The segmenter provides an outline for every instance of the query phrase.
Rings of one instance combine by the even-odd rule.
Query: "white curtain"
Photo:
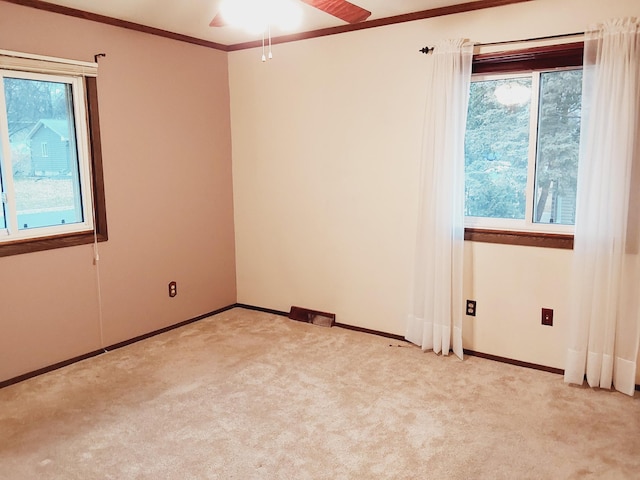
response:
[[[582,128],[574,248],[574,267],[571,327],[565,377],[567,383],[582,384],[585,375],[590,386],[617,390],[633,396],[640,334],[640,251],[640,19],[628,18],[621,20],[612,20],[592,28],[585,34]]]
[[[460,39],[445,41],[435,45],[433,53],[427,57],[428,73],[426,81],[427,99],[425,114],[420,186],[420,202],[412,300],[412,309],[408,316],[405,339],[426,349],[447,355],[451,348],[458,357],[463,357],[462,339],[463,297],[464,191],[464,137],[470,84],[473,46]]]

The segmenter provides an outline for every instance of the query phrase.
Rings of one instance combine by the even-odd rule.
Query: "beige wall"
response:
[[[274,46],[274,60],[262,64],[257,50],[233,52],[229,57],[231,100],[238,301],[283,310],[298,305],[336,313],[340,322],[403,335],[414,244],[422,116],[426,95],[423,86],[425,63],[418,49],[439,39],[465,37],[477,42],[500,41],[583,31],[592,22],[625,15],[640,15],[640,2],[619,0],[539,0],[532,2]],[[478,300],[478,315],[465,321],[464,346],[473,350],[563,369],[568,309],[567,299],[571,251],[512,246],[466,243],[466,297]],[[555,309],[555,326],[545,327],[539,324],[542,306]]]
[[[109,241],[100,245],[100,275],[105,346],[230,305],[236,302],[228,77],[226,53],[92,22],[0,2],[0,49],[91,61],[96,53],[108,54],[100,62],[98,82]],[[100,348],[99,308],[96,267],[92,264],[92,246],[82,246],[0,259],[0,381]],[[168,298],[167,285],[172,279],[178,282],[178,297]]]

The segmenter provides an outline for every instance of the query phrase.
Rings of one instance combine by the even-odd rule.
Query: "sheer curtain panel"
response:
[[[592,28],[585,34],[582,128],[574,248],[573,288],[571,324],[565,378],[566,383],[582,384],[585,375],[590,386],[618,390],[629,395],[634,395],[637,356],[640,334],[640,165],[640,20],[635,18],[610,21]]]
[[[470,84],[473,46],[459,39],[446,41],[436,44],[432,54],[427,56],[428,70],[426,81],[427,97],[424,126],[421,166],[419,215],[412,295],[412,309],[408,316],[405,338],[427,350],[448,355],[451,348],[458,357],[463,357],[462,338],[463,298],[464,190],[464,137]]]

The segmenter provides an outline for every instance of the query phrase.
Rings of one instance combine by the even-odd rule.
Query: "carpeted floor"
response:
[[[564,386],[561,376],[470,357],[461,362],[454,357],[438,357],[401,342],[338,328],[326,328],[296,322],[280,317],[237,308],[190,325],[0,390],[0,479],[433,479],[640,479],[640,400],[617,393]]]

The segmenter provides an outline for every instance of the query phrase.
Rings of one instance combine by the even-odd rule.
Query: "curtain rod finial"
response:
[[[426,46],[419,50],[419,52],[426,54],[432,53],[434,51],[434,47],[433,47]]]

